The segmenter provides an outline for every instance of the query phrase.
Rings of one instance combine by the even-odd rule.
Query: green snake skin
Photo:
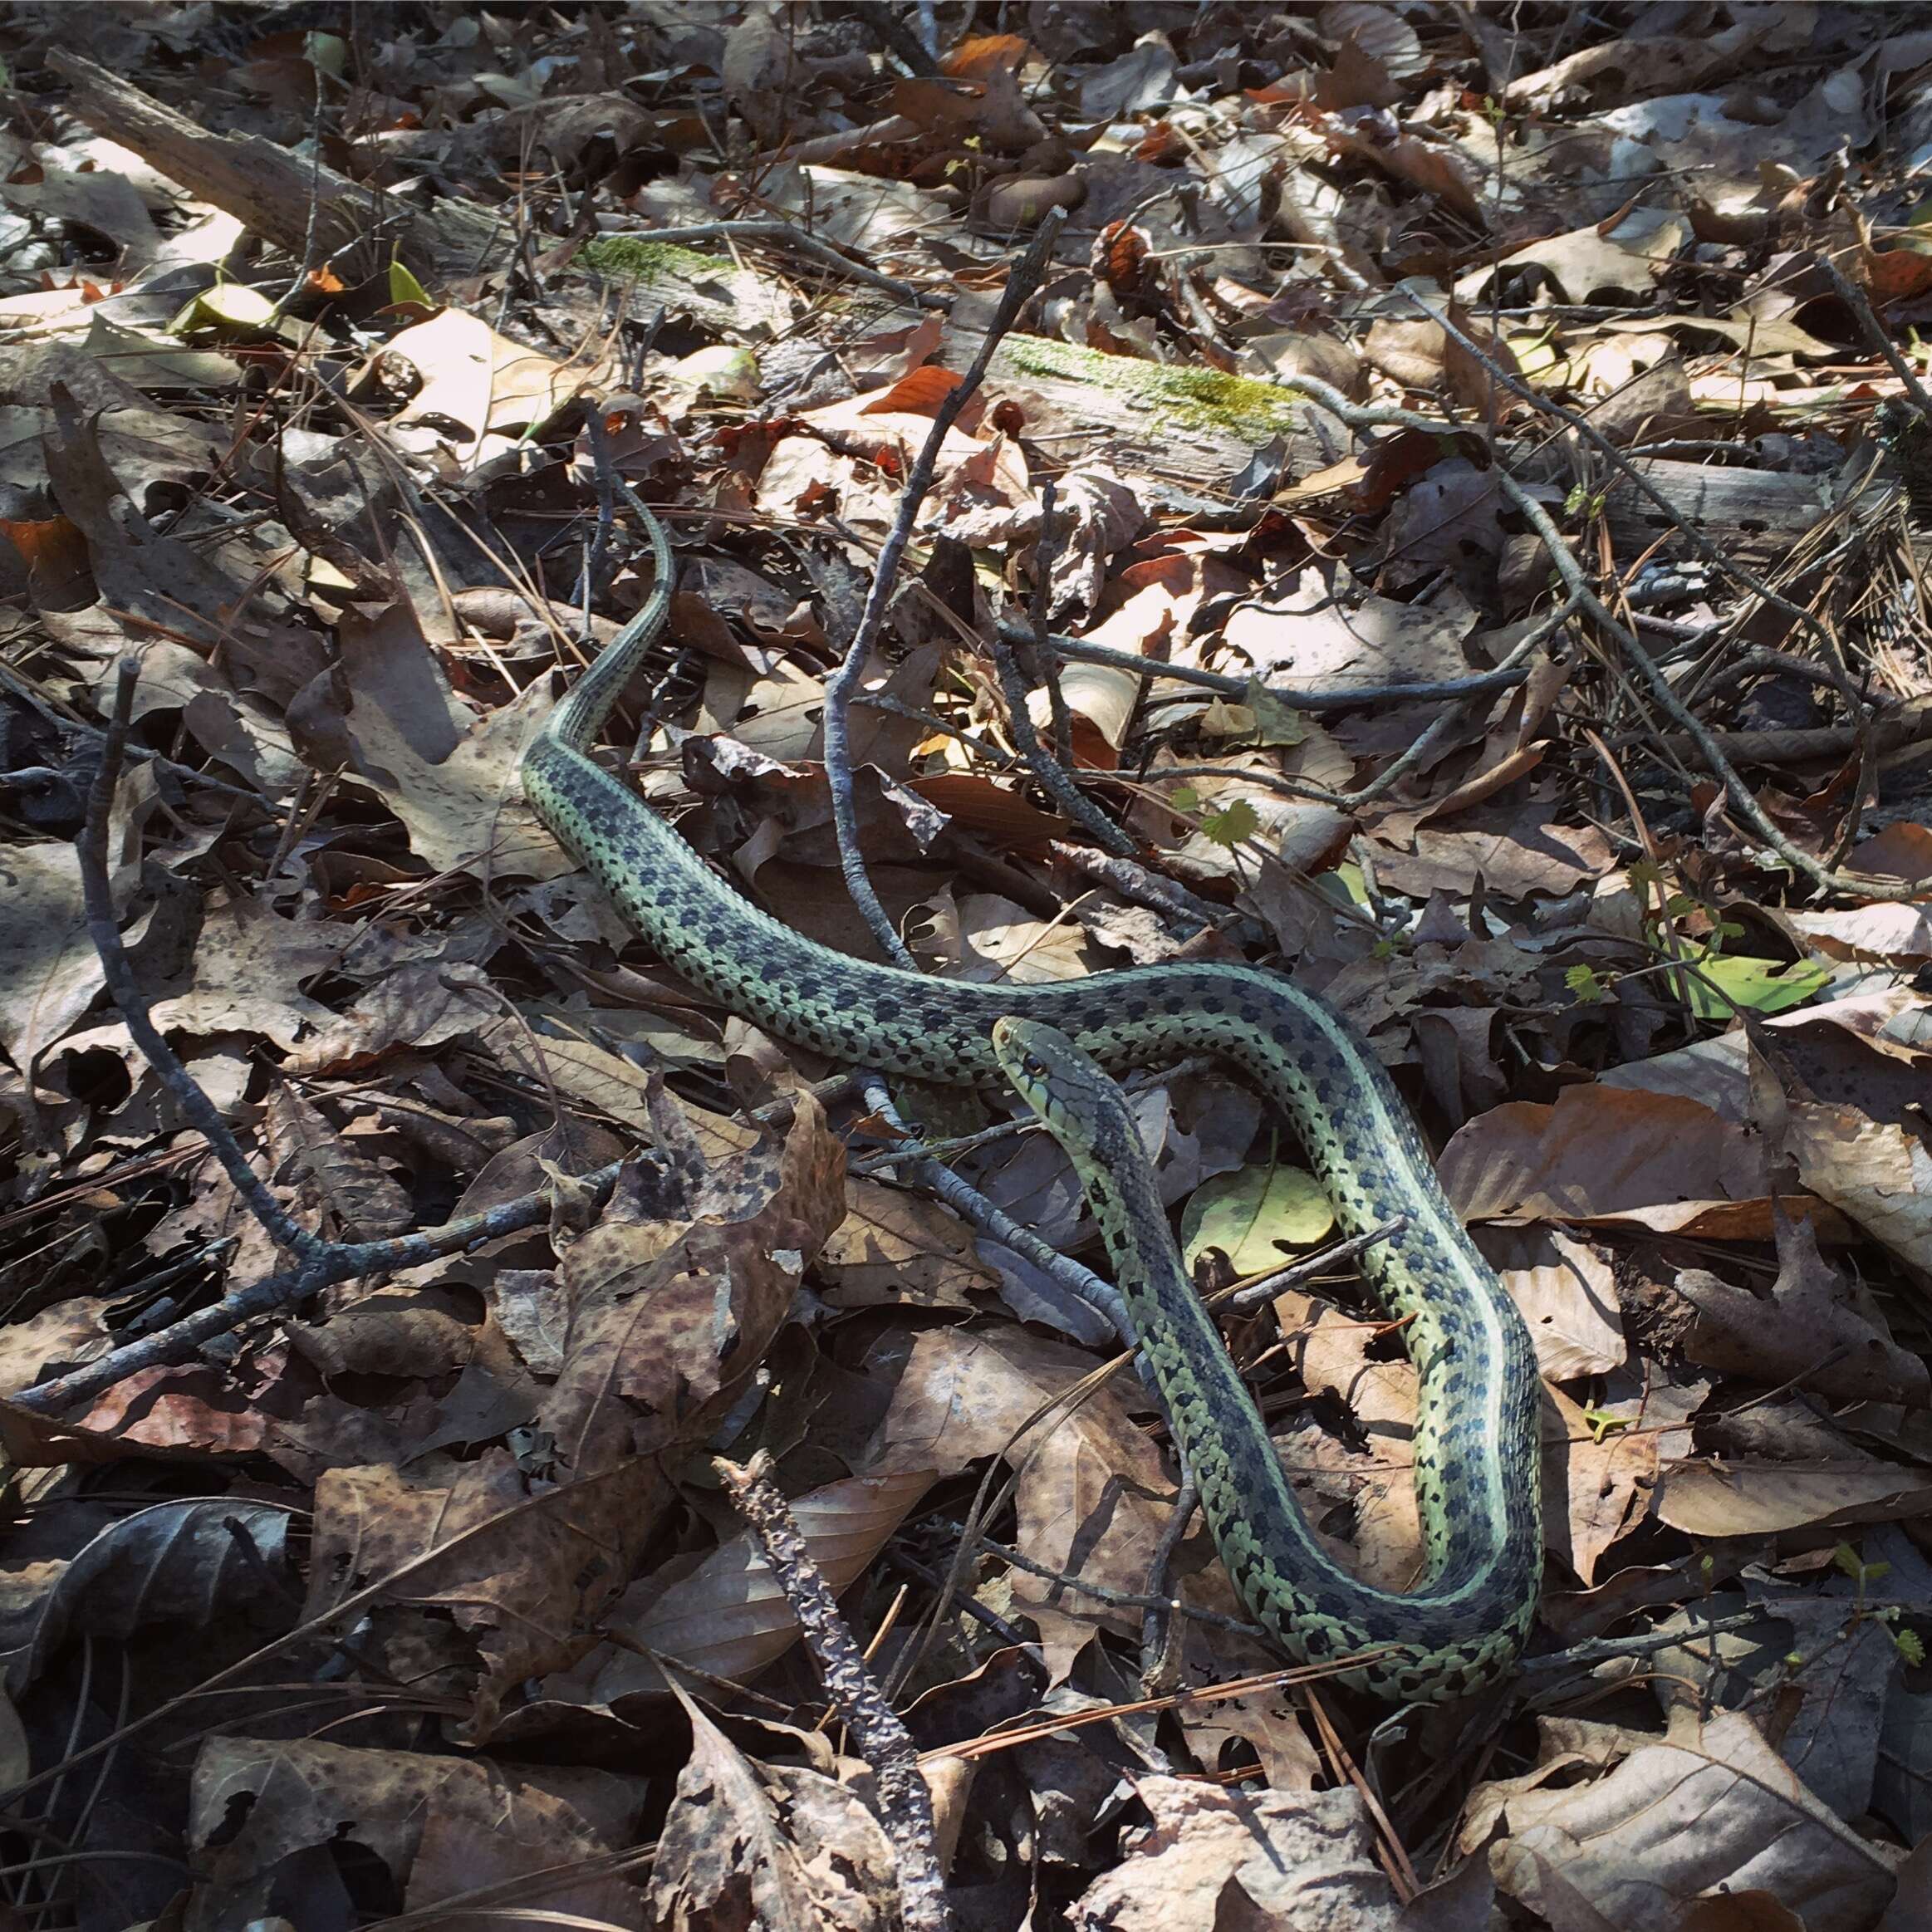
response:
[[[834,1059],[922,1081],[974,1086],[1010,1074],[1076,1160],[1216,1543],[1243,1603],[1291,1655],[1317,1664],[1372,1652],[1341,1680],[1388,1699],[1444,1700],[1467,1694],[1506,1673],[1526,1639],[1537,1606],[1541,1571],[1537,1366],[1523,1320],[1442,1195],[1419,1133],[1380,1066],[1325,1004],[1279,974],[1235,964],[1179,963],[1101,973],[1077,981],[999,988],[953,983],[859,961],[799,936],[727,885],[637,796],[589,759],[586,748],[665,623],[674,571],[663,528],[648,518],[657,575],[651,597],[555,709],[523,758],[521,776],[532,808],[666,963],[728,1008]],[[1415,1591],[1403,1595],[1366,1586],[1328,1557],[1302,1518],[1261,1419],[1179,1265],[1147,1165],[1108,1069],[1203,1051],[1231,1063],[1292,1119],[1345,1229],[1359,1233],[1405,1216],[1401,1229],[1367,1250],[1363,1270],[1420,1372],[1414,1476],[1429,1559]]]

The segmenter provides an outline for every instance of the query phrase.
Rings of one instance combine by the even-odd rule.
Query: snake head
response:
[[[1057,1027],[1009,1015],[995,1022],[991,1037],[995,1054],[1015,1089],[1037,1111],[1065,1145],[1070,1128],[1076,1141],[1093,1146],[1106,1143],[1111,1132],[1133,1132],[1125,1101],[1117,1084],[1083,1048]]]

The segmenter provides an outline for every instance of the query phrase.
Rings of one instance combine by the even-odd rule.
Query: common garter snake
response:
[[[669,615],[674,566],[662,526],[646,515],[657,573],[651,596],[552,713],[522,759],[522,785],[534,812],[667,964],[729,1009],[836,1060],[923,1081],[969,1086],[1010,1074],[1074,1156],[1215,1540],[1241,1599],[1288,1654],[1314,1663],[1375,1652],[1344,1680],[1389,1699],[1443,1700],[1469,1694],[1508,1670],[1534,1619],[1541,1573],[1537,1368],[1524,1322],[1443,1195],[1417,1130],[1384,1070],[1326,1005],[1279,974],[1238,964],[1176,963],[1104,972],[1076,981],[1002,987],[953,983],[855,959],[797,934],[722,881],[650,807],[588,757],[586,748]],[[1254,1405],[1180,1268],[1166,1219],[1110,1068],[1203,1051],[1235,1066],[1291,1118],[1344,1228],[1361,1233],[1400,1218],[1401,1228],[1366,1251],[1363,1273],[1400,1332],[1420,1376],[1413,1464],[1428,1566],[1411,1593],[1368,1586],[1329,1558],[1302,1517]]]

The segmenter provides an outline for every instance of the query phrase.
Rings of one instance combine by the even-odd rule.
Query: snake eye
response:
[[[1043,1062],[1035,1055],[1030,1052],[1024,1056],[1022,1064],[1025,1071],[1032,1076],[1042,1077],[1046,1071]]]

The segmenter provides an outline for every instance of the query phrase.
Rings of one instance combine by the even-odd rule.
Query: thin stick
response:
[[[824,755],[841,870],[851,896],[888,959],[909,971],[919,970],[872,887],[860,846],[849,732],[849,710],[879,633],[914,523],[929,487],[945,435],[982,381],[994,350],[1039,283],[1065,217],[1062,210],[1052,210],[1043,222],[1033,244],[1009,274],[1000,303],[971,366],[937,409],[930,431],[910,472],[893,526],[882,547],[864,610],[845,658],[826,685],[823,723]]]
[[[827,1693],[875,1773],[880,1820],[897,1851],[900,1905],[909,1932],[946,1932],[950,1924],[943,1868],[939,1862],[931,1795],[910,1735],[881,1692],[809,1550],[782,1494],[771,1479],[771,1457],[762,1449],[745,1468],[718,1457],[712,1465],[757,1538],[797,1620]]]
[[[1679,699],[1667,679],[1630,630],[1621,623],[1587,586],[1579,562],[1556,529],[1542,505],[1505,471],[1497,470],[1498,485],[1531,524],[1578,605],[1617,645],[1624,660],[1635,669],[1655,704],[1685,733],[1723,789],[1733,812],[1760,841],[1821,890],[1869,901],[1897,897],[1896,884],[1875,884],[1831,870],[1798,847],[1774,825],[1700,720]]]
[[[122,946],[109,875],[108,834],[113,801],[122,767],[140,660],[130,654],[118,662],[113,709],[97,773],[90,794],[86,824],[78,853],[88,931],[102,966],[106,988],[133,1038],[191,1125],[208,1140],[239,1195],[273,1240],[306,1263],[321,1256],[330,1244],[293,1221],[260,1179],[218,1111],[153,1024],[149,1008]]]

